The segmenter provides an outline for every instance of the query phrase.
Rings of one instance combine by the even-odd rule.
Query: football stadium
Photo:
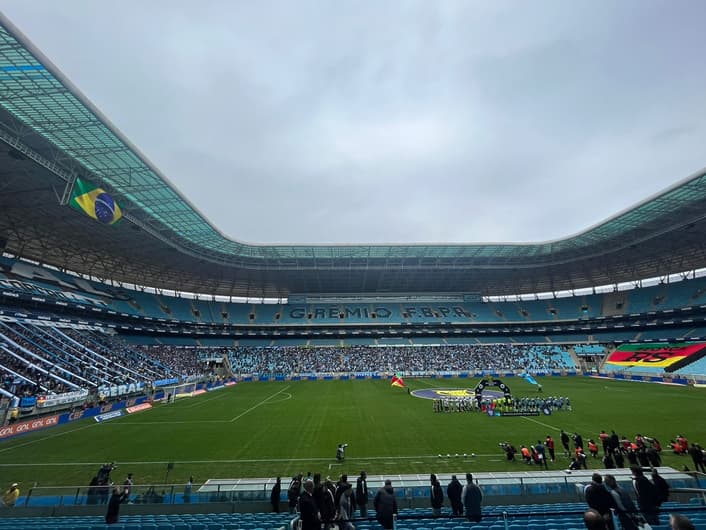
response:
[[[0,529],[60,528],[199,529],[339,528],[420,530],[507,529],[580,529],[597,488],[609,498],[602,528],[670,528],[670,513],[688,517],[696,528],[705,528],[706,352],[706,171],[674,176],[674,185],[577,234],[552,241],[522,244],[270,245],[244,243],[226,236],[9,20],[0,14],[0,482]],[[482,493],[482,508],[468,505],[475,483]],[[395,502],[395,518],[390,523],[380,514]],[[616,478],[616,487],[599,483],[607,474]]]

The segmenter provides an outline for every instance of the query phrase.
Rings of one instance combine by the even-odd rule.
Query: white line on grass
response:
[[[528,421],[534,422],[535,423],[549,428],[557,431],[561,431],[562,429],[556,427],[548,424],[546,423],[541,422],[530,417],[524,416],[520,416],[523,418]]]
[[[64,435],[70,433],[81,430],[98,425],[100,423],[91,423],[77,428],[46,436],[29,441],[24,443],[1,449],[0,448],[0,453],[9,451],[43,441]]]
[[[228,421],[232,423],[236,421],[243,416],[259,407],[264,404],[272,398],[282,393],[292,385],[287,385],[287,386],[275,393],[261,401],[252,407],[248,409],[240,414]]]
[[[132,421],[106,422],[102,424],[105,426],[113,426],[136,425],[159,425],[182,424],[191,424],[214,423],[229,423],[231,420],[187,420],[189,421],[181,420],[170,420],[168,421],[147,421],[143,422],[137,421]]]
[[[254,463],[281,462],[323,462],[330,461],[331,457],[314,457],[310,458],[283,458],[275,459],[271,458],[253,459],[206,460],[182,460],[160,461],[119,461],[118,463],[122,465],[152,465],[173,463],[186,464],[225,464]],[[0,463],[0,468],[4,467],[43,466],[52,466],[56,467],[63,466],[102,465],[106,462],[54,462],[48,463],[33,462],[29,463]],[[366,462],[370,460],[397,460],[424,459],[431,459],[438,460],[438,456],[434,455],[392,456],[369,456],[359,459],[347,457],[345,461],[355,461],[357,466],[360,462]],[[490,454],[479,454],[475,457],[496,457],[497,453]],[[336,463],[331,463],[331,465],[343,465]]]
[[[293,394],[286,392],[281,395],[286,396],[285,398],[274,401],[270,401],[266,404],[278,404],[292,399],[292,395]]]
[[[217,395],[205,400],[198,400],[183,407],[183,408],[188,409],[186,408],[191,408],[202,405],[225,396],[228,397],[228,393],[219,393]]]

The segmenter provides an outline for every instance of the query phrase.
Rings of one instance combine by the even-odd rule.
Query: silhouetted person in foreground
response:
[[[119,518],[119,512],[121,503],[126,499],[128,495],[125,491],[120,489],[116,487],[117,488],[113,488],[113,492],[108,503],[108,509],[105,518],[106,524],[113,524],[118,522]]]

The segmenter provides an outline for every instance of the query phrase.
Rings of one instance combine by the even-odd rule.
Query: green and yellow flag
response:
[[[122,212],[119,206],[112,196],[101,188],[97,187],[90,183],[77,178],[75,182],[72,197],[69,203],[72,207],[86,214],[101,223],[113,225],[120,220],[122,216]]]

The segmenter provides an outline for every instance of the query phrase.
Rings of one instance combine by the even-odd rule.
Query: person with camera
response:
[[[345,458],[345,450],[348,446],[348,444],[347,443],[343,443],[338,445],[336,452],[336,459],[339,461],[343,461]]]

